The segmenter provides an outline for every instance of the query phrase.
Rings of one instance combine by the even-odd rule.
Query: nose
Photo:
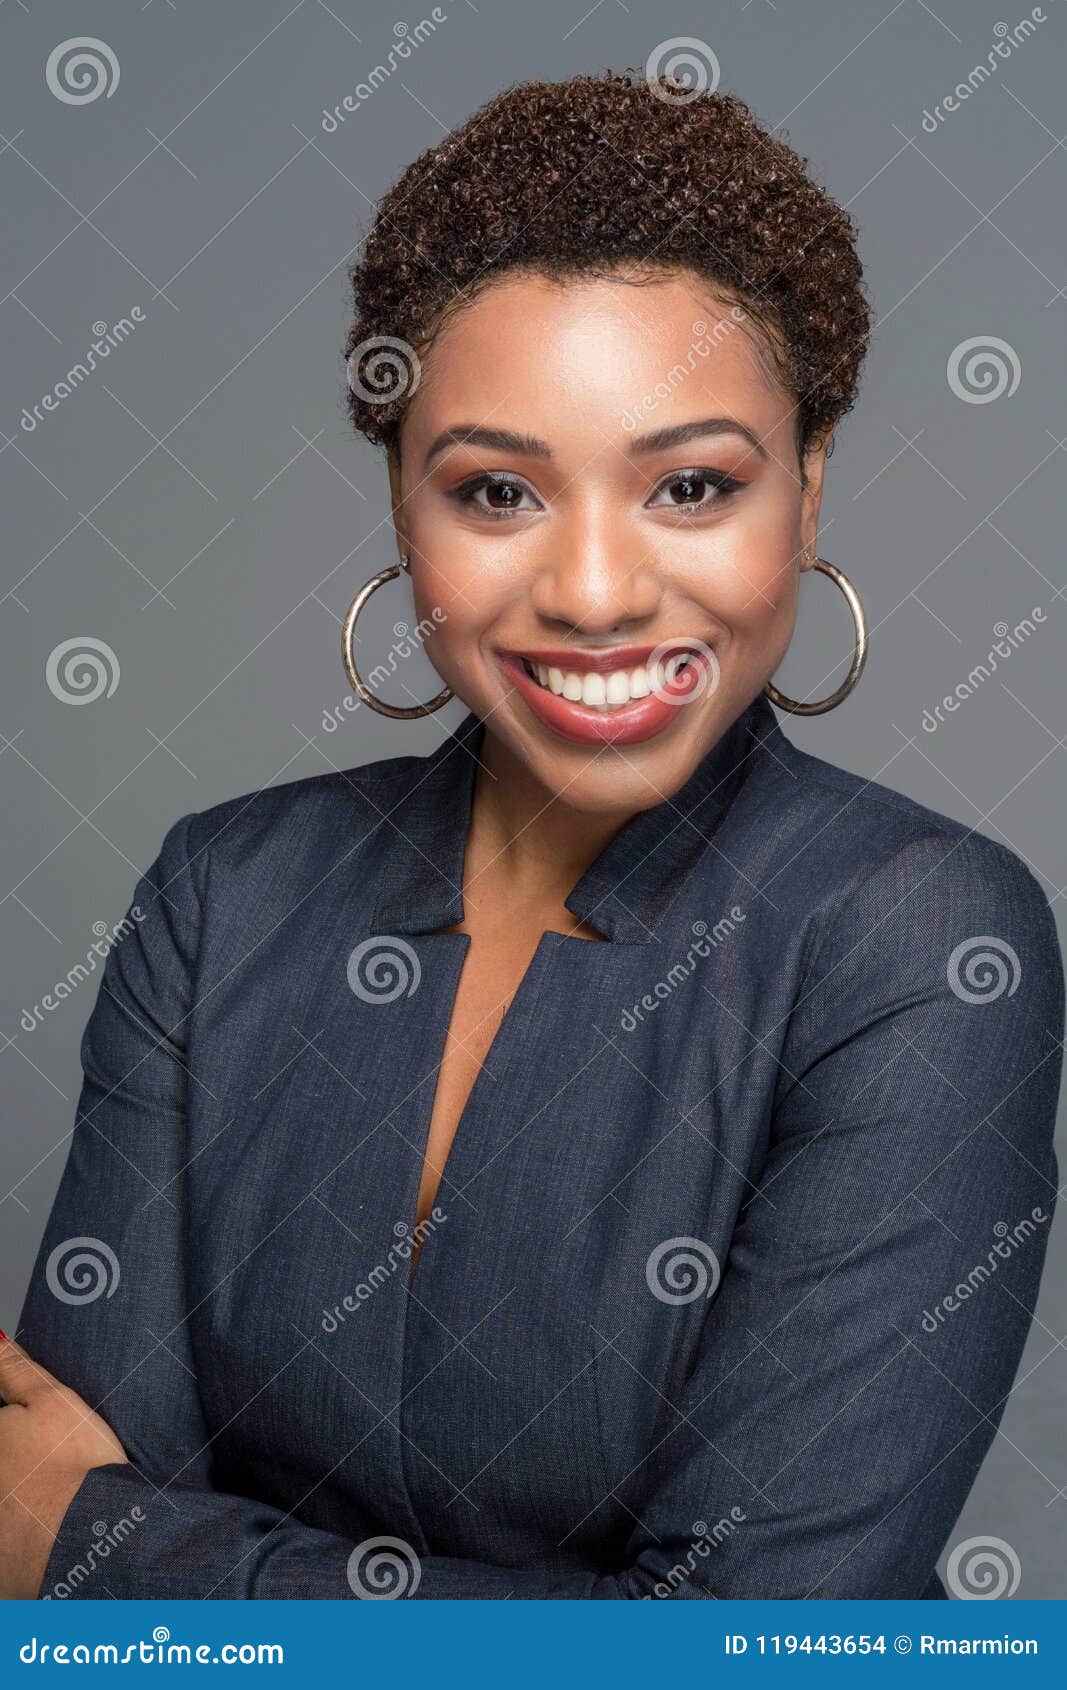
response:
[[[531,589],[531,602],[546,624],[588,635],[614,635],[655,618],[661,602],[662,586],[654,555],[606,513],[585,513],[573,517],[565,526],[554,524]]]

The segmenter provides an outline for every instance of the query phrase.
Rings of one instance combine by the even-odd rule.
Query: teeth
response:
[[[523,660],[527,673],[543,687],[572,702],[579,702],[589,707],[605,710],[622,707],[632,700],[646,697],[661,690],[691,660],[686,653],[670,656],[665,664],[661,659],[650,665],[638,666],[630,670],[619,670],[606,674],[587,671],[569,671]]]
[[[631,699],[648,696],[651,690],[650,680],[647,670],[643,667],[639,667],[632,670],[629,675],[629,691]]]

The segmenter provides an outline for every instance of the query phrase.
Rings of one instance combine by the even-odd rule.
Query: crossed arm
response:
[[[828,918],[786,1036],[767,1163],[735,1233],[720,1290],[709,1308],[699,1353],[664,1434],[632,1479],[635,1526],[624,1569],[557,1574],[433,1555],[402,1558],[399,1592],[415,1598],[922,1597],[1009,1398],[1036,1298],[1057,1179],[1051,1143],[1061,1066],[1064,982],[1054,923],[1041,887],[1013,854],[985,839],[944,835],[915,840],[842,896]],[[186,1065],[185,1030],[195,1000],[200,903],[186,818],[174,825],[135,896],[146,916],[111,953],[82,1045],[84,1080],[70,1154],[39,1254],[18,1332],[38,1379],[38,1430],[26,1445],[26,1406],[0,1387],[0,1523],[40,1573],[42,1535],[18,1500],[62,1468],[39,1593],[80,1597],[357,1598],[365,1574],[353,1573],[369,1531],[336,1536],[256,1499],[218,1490],[189,1339],[183,1257],[186,1096],[197,1081]],[[47,1264],[73,1238],[107,1241],[122,1269],[121,1296],[77,1303],[54,1294]],[[990,935],[1018,958],[1018,983],[978,987],[949,960],[970,939],[988,951]],[[99,1522],[132,1522],[97,1574],[84,1572]],[[727,1516],[736,1527],[707,1553],[694,1525]],[[57,1391],[78,1423],[58,1433]],[[20,1439],[4,1426],[19,1408]]]

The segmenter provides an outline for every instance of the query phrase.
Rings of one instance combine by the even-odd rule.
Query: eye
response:
[[[663,508],[684,511],[702,511],[739,490],[744,484],[722,471],[702,468],[674,472],[660,484],[646,503],[649,508]]]
[[[493,518],[506,518],[512,515],[544,508],[526,484],[512,477],[499,474],[484,473],[458,487],[452,496],[463,506]]]

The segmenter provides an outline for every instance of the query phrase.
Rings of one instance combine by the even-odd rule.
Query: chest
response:
[[[380,1530],[436,1528],[460,1551],[473,1553],[484,1510],[558,1543],[637,1462],[684,1377],[704,1313],[696,1301],[664,1315],[647,1282],[646,1265],[667,1239],[702,1238],[722,1261],[763,1149],[777,1069],[773,1036],[780,955],[763,982],[713,951],[692,968],[680,947],[613,944],[530,926],[493,934],[456,931],[376,937],[404,980],[368,967],[354,987],[352,957],[369,939],[365,929],[339,930],[335,919],[311,933],[308,968],[293,969],[291,945],[262,946],[255,980],[221,984],[198,1031],[188,1176],[195,1339],[204,1356],[225,1356],[225,1368],[204,1367],[206,1406],[222,1473],[239,1489],[251,1458],[285,1505],[310,1491],[318,1523],[333,1530],[354,1502],[381,1510]],[[440,1217],[424,1239],[413,1279],[410,1229],[419,1207]],[[499,1455],[522,1448],[523,1469]],[[635,1395],[635,1376],[654,1382]],[[534,1491],[520,1472],[540,1474]]]
[[[424,1225],[433,1207],[444,1168],[478,1075],[487,1069],[492,1079],[493,1052],[498,1040],[503,1043],[503,1027],[514,997],[535,962],[544,934],[576,925],[567,912],[546,909],[521,925],[504,919],[499,913],[496,920],[477,919],[449,932],[465,932],[471,937],[450,1008],[443,1050],[436,1078],[416,1208],[416,1221]],[[596,943],[597,934],[580,928],[575,936]]]

